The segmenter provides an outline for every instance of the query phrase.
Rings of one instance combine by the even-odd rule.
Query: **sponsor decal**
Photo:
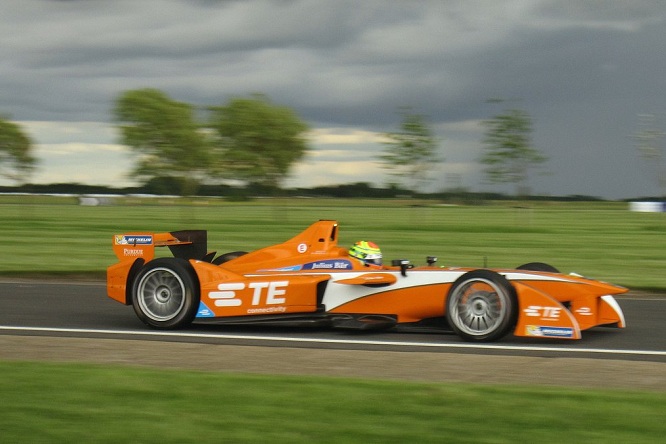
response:
[[[273,307],[266,307],[262,308],[248,309],[247,312],[249,314],[265,314],[278,313],[282,313],[286,312],[286,307],[282,306],[277,306]]]
[[[242,290],[246,287],[244,283],[223,283],[218,285],[218,291],[209,292],[209,297],[214,300],[214,305],[218,307],[230,307],[239,306],[243,303],[241,299],[236,298],[236,291]]]
[[[552,337],[569,338],[574,337],[574,331],[572,328],[564,327],[551,327],[547,326],[527,325],[526,328],[526,333],[528,336],[543,337]]]
[[[285,312],[287,308],[279,305],[286,303],[286,293],[289,281],[271,281],[269,282],[251,282],[246,284],[242,282],[232,283],[222,283],[218,285],[218,291],[212,291],[208,293],[208,297],[213,300],[216,307],[239,307],[243,305],[243,300],[239,298],[237,293],[246,289],[252,289],[252,298],[249,304],[253,307],[247,310],[247,314],[260,313],[270,313]],[[265,305],[272,307],[260,307]]]
[[[352,265],[350,261],[346,260],[325,260],[308,263],[303,265],[303,270],[327,269],[331,270],[332,269],[340,270],[341,269],[351,269]]]
[[[322,260],[299,265],[288,266],[272,269],[263,269],[258,271],[288,271],[311,270],[349,270],[353,268],[352,263],[347,260]]]
[[[200,302],[199,308],[197,312],[196,317],[203,318],[207,318],[214,317],[214,315],[212,311],[202,302]]]
[[[527,306],[523,311],[526,316],[531,317],[537,317],[541,320],[546,321],[556,321],[559,319],[562,309],[561,307],[543,306]]]
[[[152,235],[115,235],[115,245],[152,245],[153,239]]]
[[[302,254],[306,252],[308,248],[306,243],[300,243],[297,247],[297,251]]]
[[[252,304],[254,306],[260,305],[262,298],[263,298],[265,304],[270,305],[284,304],[287,300],[282,297],[277,297],[285,295],[287,287],[289,283],[288,281],[275,281],[271,282],[253,282],[248,284],[248,288],[254,289]],[[262,291],[266,288],[266,292]]]
[[[139,256],[143,256],[143,251],[142,249],[138,249],[124,248],[123,251],[123,255],[126,256],[134,256],[138,257]]]

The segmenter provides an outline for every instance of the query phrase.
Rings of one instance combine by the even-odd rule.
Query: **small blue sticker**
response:
[[[202,302],[200,302],[200,304],[196,317],[201,318],[206,318],[215,317],[214,313]]]

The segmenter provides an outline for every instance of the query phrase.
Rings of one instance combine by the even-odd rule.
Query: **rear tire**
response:
[[[198,281],[190,263],[184,259],[174,258],[159,258],[147,263],[139,272],[132,286],[132,300],[134,309],[138,317],[149,326],[160,329],[171,329],[189,325],[195,317],[199,304],[200,297]]]
[[[247,252],[243,251],[233,251],[235,252],[231,252],[223,254],[215,258],[212,262],[215,265],[219,265],[247,254]]]
[[[548,264],[540,262],[533,262],[527,263],[516,268],[520,270],[535,271],[544,272],[557,273],[561,273],[558,269]]]
[[[451,328],[464,340],[477,342],[498,340],[515,328],[518,315],[518,300],[515,290],[506,278],[495,272],[488,270],[476,270],[467,273],[456,280],[449,291],[446,302],[446,318]]]

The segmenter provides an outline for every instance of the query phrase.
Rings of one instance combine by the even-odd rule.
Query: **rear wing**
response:
[[[207,253],[207,230],[183,230],[163,233],[143,233],[139,232],[135,233],[117,234],[113,236],[113,250],[115,255],[121,262],[128,261],[133,261],[140,258],[146,262],[154,259],[156,247],[169,247],[173,256],[178,258],[203,260]]]

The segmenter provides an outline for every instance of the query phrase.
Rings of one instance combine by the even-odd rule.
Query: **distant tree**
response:
[[[384,150],[380,157],[384,168],[391,170],[391,174],[397,177],[410,190],[417,191],[430,179],[429,174],[436,162],[444,160],[438,158],[436,152],[438,141],[422,115],[412,113],[409,109],[402,109],[402,120],[399,131],[384,134],[387,140],[384,144]]]
[[[638,116],[638,131],[633,135],[640,157],[645,160],[647,164],[652,171],[658,183],[662,197],[666,197],[666,148],[664,148],[663,140],[666,133],[660,129],[657,123],[657,117],[653,114],[642,114]]]
[[[213,163],[219,176],[223,178],[241,180],[250,184],[255,184],[272,188],[279,188],[282,182],[287,176],[292,165],[301,159],[309,149],[305,136],[308,127],[290,108],[272,104],[264,95],[254,95],[248,98],[237,98],[230,101],[227,105],[211,108],[211,114],[208,126],[216,136]]]
[[[521,196],[529,195],[529,191],[527,183],[530,169],[545,162],[548,159],[532,146],[531,136],[532,132],[532,122],[528,113],[519,109],[511,109],[482,123],[486,128],[484,140],[485,150],[479,161],[485,166],[485,175],[490,183],[511,183],[516,185],[516,195]]]
[[[18,125],[0,116],[0,175],[18,183],[25,182],[36,166],[37,160],[32,154],[33,148],[33,144],[30,138],[21,129]]]
[[[192,105],[172,100],[164,93],[156,89],[139,89],[123,92],[115,102],[114,115],[122,134],[122,143],[139,155],[130,176],[146,183],[157,178],[163,179],[170,177],[180,182],[181,195],[192,195],[206,175],[209,164],[209,155],[206,137],[194,119]]]

